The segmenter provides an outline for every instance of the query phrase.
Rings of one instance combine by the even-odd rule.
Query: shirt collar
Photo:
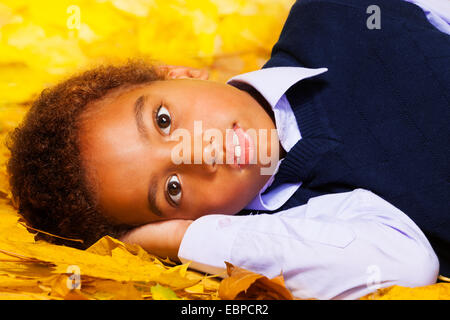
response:
[[[238,75],[231,78],[226,82],[228,83],[232,81],[242,81],[252,86],[267,100],[270,105],[274,108],[280,99],[291,86],[304,79],[316,76],[327,71],[327,68],[319,68],[315,69],[299,67],[274,67],[270,68],[266,68]]]

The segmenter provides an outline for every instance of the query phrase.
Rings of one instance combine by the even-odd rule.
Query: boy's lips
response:
[[[254,155],[254,142],[251,136],[241,128],[238,124],[234,124],[232,130],[227,130],[226,141],[226,163],[231,165],[236,168],[241,168],[252,163]]]

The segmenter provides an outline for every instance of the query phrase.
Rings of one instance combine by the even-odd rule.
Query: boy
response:
[[[18,143],[8,169],[19,178],[12,179],[13,191],[22,203],[21,211],[30,223],[61,231],[59,235],[79,235],[73,226],[120,235],[123,241],[138,243],[151,252],[183,261],[194,260],[193,267],[209,272],[219,272],[225,260],[271,277],[283,273],[288,287],[299,297],[347,299],[359,297],[377,288],[396,284],[412,286],[431,284],[436,280],[439,267],[434,248],[445,268],[449,237],[447,163],[448,146],[442,143],[448,136],[448,72],[449,47],[448,36],[429,25],[419,8],[404,2],[378,1],[383,21],[381,30],[369,30],[366,25],[368,1],[309,1],[303,0],[294,5],[271,58],[259,72],[233,77],[228,85],[209,82],[205,72],[182,67],[162,66],[154,72],[138,65],[89,73],[44,94],[36,105],[59,113],[60,118],[47,111],[48,118],[31,109],[28,122],[29,132],[16,140],[27,141],[40,130],[46,136],[25,151]],[[212,158],[197,165],[186,161],[175,164],[173,151],[179,145],[172,135],[182,129],[203,142],[201,151]],[[259,132],[278,132],[279,142],[267,141],[265,153],[281,158],[273,175],[260,174],[268,165],[259,159],[251,163],[256,154],[260,156],[261,136],[249,136],[249,128]],[[218,141],[195,131],[195,121],[200,121],[205,129],[214,129],[229,139],[213,152],[204,151]],[[24,177],[19,168],[36,171],[49,181],[43,196],[29,180],[38,178]],[[78,110],[68,115],[51,106],[70,102]],[[62,178],[51,170],[52,165],[71,172]],[[274,214],[228,216],[238,212],[247,213],[244,208],[253,213],[269,212]],[[196,157],[182,148],[181,156],[185,161]],[[53,193],[58,193],[62,211],[52,208],[57,202]],[[233,162],[223,160],[231,148]],[[43,157],[52,164],[39,169]],[[53,156],[58,148],[65,150],[62,157]],[[64,133],[57,138],[49,137],[59,129]],[[129,226],[140,226],[123,235]]]

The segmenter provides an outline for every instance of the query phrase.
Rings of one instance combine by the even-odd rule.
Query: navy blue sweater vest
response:
[[[270,60],[262,67],[295,66],[314,68],[327,67],[329,71],[312,79],[299,82],[288,90],[287,97],[293,109],[303,138],[288,152],[268,192],[281,183],[292,181],[303,181],[301,187],[278,211],[305,204],[312,197],[330,193],[344,192],[359,188],[368,189],[391,203],[408,215],[424,232],[439,257],[441,274],[450,276],[449,146],[450,104],[450,37],[431,25],[420,8],[400,0],[300,0],[293,6],[277,43],[273,48]],[[381,8],[381,29],[368,29],[366,23],[368,16],[366,8],[374,3]]]

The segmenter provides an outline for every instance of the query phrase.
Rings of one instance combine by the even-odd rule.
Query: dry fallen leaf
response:
[[[361,298],[361,300],[450,300],[450,283],[438,283],[436,284],[420,287],[411,288],[398,286],[395,285],[387,288],[380,289],[373,293],[367,295]]]
[[[174,291],[169,288],[157,284],[157,285],[151,287],[151,291],[152,297],[155,300],[180,300],[180,299],[176,294]]]
[[[219,288],[219,297],[224,300],[243,299],[254,299],[259,300],[266,299],[289,300],[294,299],[290,291],[286,288],[282,274],[272,279],[269,279],[262,275],[234,266],[226,261],[227,271],[228,277],[223,280],[222,281]]]

